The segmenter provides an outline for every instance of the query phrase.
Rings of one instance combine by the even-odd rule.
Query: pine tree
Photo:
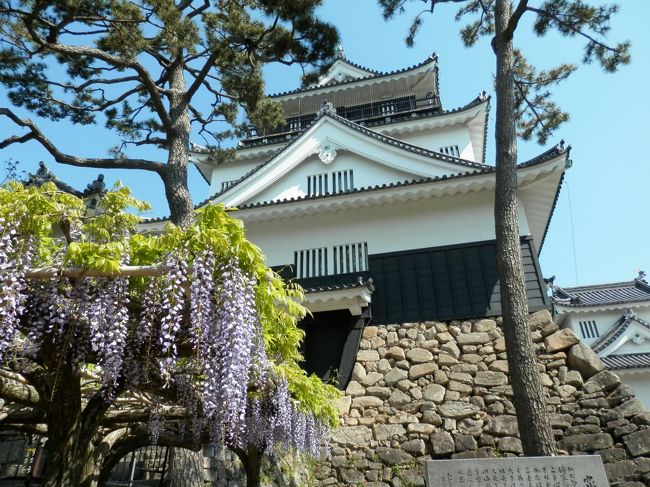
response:
[[[315,12],[322,0],[219,0],[214,2],[183,0],[106,1],[98,0],[60,0],[52,2],[0,0],[0,80],[13,106],[0,106],[0,116],[15,124],[17,134],[0,141],[0,149],[19,143],[38,142],[59,163],[82,167],[146,170],[157,174],[162,180],[173,223],[185,228],[192,223],[194,210],[187,185],[191,135],[201,138],[218,161],[234,156],[232,150],[221,147],[226,140],[243,135],[251,123],[257,128],[274,127],[283,121],[280,107],[264,97],[263,67],[269,63],[298,64],[304,69],[319,69],[331,59],[339,36],[332,26],[319,20]],[[35,121],[23,117],[26,112],[39,118],[85,125],[101,123],[120,137],[121,145],[109,148],[109,157],[84,157],[63,152]],[[167,152],[166,162],[129,156],[130,148],[153,147]],[[79,404],[66,404],[80,398],[59,387],[60,396],[49,401],[64,415]],[[85,424],[77,433],[88,436]],[[68,383],[72,386],[79,378],[70,376]]]
[[[107,128],[118,133],[123,143],[112,148],[110,157],[87,158],[61,152],[33,120],[20,118],[19,112],[9,107],[0,107],[0,113],[25,131],[0,142],[0,148],[33,140],[41,144],[57,162],[83,167],[147,170],[156,173],[162,180],[174,223],[185,227],[191,219],[193,207],[187,187],[187,172],[191,133],[202,136],[208,146],[218,149],[223,141],[239,134],[246,128],[239,116],[239,108],[243,108],[250,123],[257,127],[275,127],[282,119],[280,108],[264,97],[263,66],[270,62],[316,67],[333,56],[338,37],[335,28],[317,19],[315,12],[322,0],[220,0],[215,2],[183,0],[104,1],[98,0],[59,0],[54,2],[2,0],[0,4],[0,80],[13,104],[39,117],[56,121],[65,120],[81,125],[103,122]],[[168,152],[166,162],[129,157],[125,149],[134,146],[155,146]],[[215,152],[215,157],[229,157],[231,151]]]
[[[426,13],[433,13],[437,4],[458,3],[462,5],[456,15],[456,21],[470,16],[470,22],[460,30],[465,46],[473,46],[483,37],[490,37],[496,60],[496,178],[494,215],[504,332],[515,405],[524,454],[528,456],[553,455],[556,449],[528,325],[528,309],[519,238],[516,161],[517,157],[517,134],[526,141],[535,135],[541,144],[570,116],[550,99],[549,87],[567,78],[576,69],[575,65],[563,64],[547,71],[538,71],[526,61],[524,54],[513,47],[513,40],[521,18],[526,14],[535,16],[534,31],[540,37],[554,30],[567,37],[578,37],[585,40],[583,63],[598,62],[605,71],[612,72],[630,60],[629,43],[625,42],[610,47],[604,40],[617,7],[612,5],[592,5],[582,0],[546,0],[536,7],[523,0],[513,3],[509,0],[417,0],[428,7],[414,18],[406,38],[407,45],[412,46]],[[386,20],[404,11],[407,4],[415,0],[378,0]]]

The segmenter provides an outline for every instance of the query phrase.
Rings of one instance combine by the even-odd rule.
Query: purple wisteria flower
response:
[[[165,380],[170,380],[173,373],[173,368],[177,360],[177,347],[176,340],[183,323],[183,314],[185,303],[185,285],[187,281],[187,263],[177,254],[171,254],[164,263],[172,269],[164,277],[162,287],[162,297],[160,317],[160,330],[158,338],[161,353],[164,357],[160,362],[161,374]]]
[[[29,241],[18,241],[15,230],[8,228],[7,222],[0,218],[0,283],[2,287],[2,293],[0,293],[0,328],[2,332],[0,336],[0,363],[4,358],[5,354],[13,348],[19,335],[18,324],[19,319],[24,310],[25,294],[25,282],[24,273],[30,262],[33,251],[33,244]],[[21,246],[25,247],[23,252],[18,251]]]
[[[122,277],[114,278],[101,278],[97,280],[99,284],[95,298],[89,309],[89,318],[92,350],[97,353],[97,363],[103,370],[102,385],[109,390],[116,385],[119,378],[123,361],[127,337],[129,317],[127,306],[129,301],[128,290],[128,278]]]
[[[206,355],[202,356],[205,379],[203,397],[205,411],[209,419],[218,425],[218,429],[213,428],[213,433],[217,436],[216,440],[229,444],[237,444],[244,437],[248,387],[251,363],[252,342],[255,332],[257,317],[254,296],[254,281],[242,272],[235,259],[222,264],[217,269],[218,283],[215,288],[213,320],[204,330],[202,341],[206,346]]]

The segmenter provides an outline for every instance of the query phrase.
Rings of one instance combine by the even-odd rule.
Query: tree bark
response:
[[[255,446],[250,445],[245,449],[235,447],[231,447],[231,450],[237,455],[245,469],[246,475],[246,487],[259,487],[261,479],[261,470],[262,454]]]
[[[184,77],[182,61],[182,54],[178,54],[176,62],[170,68],[170,90],[169,99],[170,107],[171,131],[168,135],[169,146],[168,151],[167,169],[163,177],[166,197],[170,208],[172,223],[182,227],[187,227],[192,223],[194,207],[188,190],[187,179],[189,156],[189,147],[191,127],[187,102],[185,98],[185,89],[186,85]]]
[[[496,0],[495,21],[496,32],[493,46],[496,54],[497,67],[496,82],[496,155],[495,224],[497,255],[497,264],[499,272],[504,331],[510,375],[514,396],[514,400],[524,455],[529,456],[543,456],[555,454],[556,448],[539,373],[536,357],[528,324],[528,309],[521,253],[518,219],[518,204],[516,163],[517,155],[514,98],[514,77],[513,73],[514,53],[512,35],[507,30],[511,15],[511,0]]]
[[[258,450],[254,446],[249,446],[247,450],[247,462],[245,463],[246,473],[246,487],[260,487],[261,466],[262,456]]]
[[[79,376],[74,374],[71,367],[66,364],[61,364],[57,370],[57,376],[47,404],[47,413],[48,439],[46,445],[48,456],[45,474],[44,487],[67,487],[71,486],[86,487],[94,487],[97,481],[99,470],[95,465],[93,439],[96,428],[88,422],[93,420],[84,414],[81,399],[81,382]]]
[[[175,447],[177,448],[172,448],[164,484],[165,487],[203,487],[205,483],[203,460],[203,450],[193,451],[188,449]]]

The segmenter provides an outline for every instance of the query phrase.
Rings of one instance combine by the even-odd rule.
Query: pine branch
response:
[[[534,126],[541,125],[544,130],[546,128],[544,123],[543,118],[537,111],[537,106],[529,100],[523,88],[519,81],[515,78],[514,84],[521,97],[528,109],[532,112],[534,117],[536,121]],[[522,112],[522,115],[525,111],[525,108]]]
[[[535,13],[541,16],[544,16],[551,19],[559,25],[571,32],[588,40],[590,43],[600,47],[611,52],[618,53],[619,50],[604,43],[596,39],[596,38],[577,28],[571,23],[563,20],[547,11],[533,7],[526,7],[527,10]]]
[[[29,16],[25,16],[23,20],[32,41],[43,49],[42,50],[49,51],[63,55],[67,55],[75,57],[86,57],[99,60],[118,68],[129,68],[134,70],[138,75],[140,80],[146,89],[151,99],[154,110],[157,114],[166,130],[170,133],[173,129],[171,120],[166,110],[157,87],[148,70],[140,63],[134,59],[125,59],[111,54],[98,48],[76,45],[67,45],[56,42],[49,42],[41,37],[35,29],[33,25],[34,19]],[[47,24],[43,19],[39,19],[42,23]]]
[[[208,58],[201,69],[197,74],[196,72],[195,78],[191,86],[189,87],[184,95],[184,103],[188,104],[189,102],[198,90],[203,83],[210,70],[214,67],[216,61],[219,55],[217,51],[214,51]]]
[[[0,149],[4,148],[15,143],[22,143],[30,140],[34,140],[40,143],[54,158],[57,162],[79,167],[84,167],[118,169],[141,169],[155,172],[161,175],[167,174],[168,169],[166,165],[158,162],[142,159],[100,158],[87,158],[74,156],[61,152],[40,130],[30,119],[21,119],[11,110],[0,106],[0,116],[4,116],[10,119],[18,126],[29,129],[29,133],[21,137],[13,136],[6,139],[0,142]]]
[[[505,40],[512,40],[515,31],[521,18],[525,12],[530,9],[527,7],[528,1],[526,0],[521,0],[513,12],[506,28],[502,34]]]
[[[188,13],[186,17],[191,18],[201,14],[210,7],[210,1],[204,0],[203,4],[199,7],[191,7],[193,12]],[[182,10],[188,6],[191,6],[192,0],[186,0],[178,6],[179,10]]]

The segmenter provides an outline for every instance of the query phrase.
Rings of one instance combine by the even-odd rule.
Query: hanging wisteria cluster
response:
[[[129,386],[157,383],[162,392],[174,393],[188,415],[183,424],[199,436],[201,431],[208,431],[211,440],[240,448],[253,445],[265,453],[275,448],[300,450],[319,457],[321,446],[327,444],[328,427],[310,413],[301,410],[298,402],[290,395],[287,381],[274,370],[265,350],[262,327],[256,304],[256,279],[245,272],[235,256],[217,256],[209,249],[193,253],[184,247],[168,253],[162,261],[163,272],[142,278],[136,294],[128,276],[83,277],[66,278],[60,275],[43,279],[25,277],[31,254],[24,251],[28,242],[6,226],[0,219],[0,279],[4,287],[0,297],[0,362],[33,360],[46,353],[70,362],[79,370],[87,363],[93,363],[100,378],[99,387],[107,398],[114,398]],[[152,440],[157,441],[165,424],[164,409],[160,403],[154,403],[149,423]]]
[[[0,363],[2,363],[5,355],[12,347],[18,337],[18,321],[23,309],[25,296],[24,291],[25,284],[24,273],[31,260],[31,247],[27,241],[23,240],[25,248],[21,253],[16,246],[16,233],[14,229],[9,228],[6,221],[0,218],[0,264],[0,281],[2,285],[2,293],[0,293],[0,330]]]
[[[262,452],[275,447],[284,450],[292,449],[305,452],[314,457],[320,457],[321,447],[325,448],[327,454],[329,457],[329,429],[311,414],[300,411],[297,405],[290,397],[286,380],[279,379],[272,394],[265,395],[260,398],[254,397],[250,399],[246,418],[247,436],[247,443],[254,445]]]

